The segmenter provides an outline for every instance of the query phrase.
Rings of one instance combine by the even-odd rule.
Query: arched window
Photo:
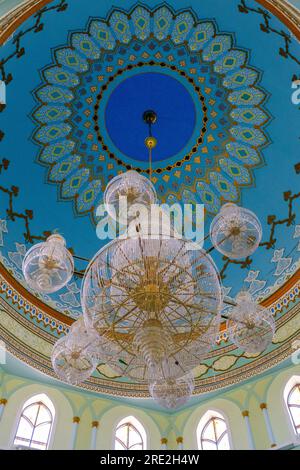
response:
[[[300,382],[291,387],[290,390],[287,395],[286,401],[287,405],[295,432],[298,435],[300,435]]]
[[[146,450],[146,433],[144,428],[138,420],[131,416],[123,419],[117,426],[115,436],[115,450]]]
[[[44,394],[40,394],[32,397],[25,402],[18,424],[14,440],[14,446],[19,446],[43,450],[47,449],[49,442],[52,427],[55,414],[55,409],[50,399]]]
[[[208,411],[203,417],[200,421],[197,430],[197,435],[198,445],[199,449],[204,450],[230,450],[229,436],[226,422],[224,418],[220,413],[213,411]]]

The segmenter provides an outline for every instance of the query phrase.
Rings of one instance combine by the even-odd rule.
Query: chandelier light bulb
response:
[[[33,290],[43,293],[52,293],[58,291],[68,283],[73,276],[74,268],[74,264],[72,255],[66,248],[65,239],[58,234],[53,234],[44,242],[35,245],[28,250],[24,258],[22,268],[23,274],[28,285]]]
[[[112,219],[116,220],[121,224],[127,224],[136,217],[134,214],[129,215],[130,210],[133,206],[138,205],[149,207],[151,204],[155,204],[157,200],[156,190],[150,180],[133,169],[113,178],[108,184],[104,193],[104,202],[106,210]],[[123,213],[120,206],[120,198],[126,198],[127,210],[126,214]]]
[[[271,344],[275,331],[275,321],[272,312],[256,303],[248,292],[242,292],[236,297],[237,306],[233,308],[227,321],[227,330],[229,335],[229,339],[239,348],[248,353],[253,354],[257,354],[262,352]]]
[[[259,220],[253,212],[247,209],[243,208],[231,203],[226,203],[221,209],[218,215],[212,221],[210,229],[210,235],[212,243],[219,252],[231,259],[240,259],[251,255],[258,247],[262,237],[262,228]]]

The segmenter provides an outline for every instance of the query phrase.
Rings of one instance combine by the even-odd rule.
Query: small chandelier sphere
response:
[[[262,237],[262,227],[256,215],[251,211],[231,203],[223,205],[219,213],[212,221],[210,229],[210,234],[211,240],[215,248],[221,253],[231,259],[240,259],[251,255],[258,247]]]
[[[72,255],[66,248],[66,244],[64,238],[58,234],[52,234],[45,242],[34,245],[26,254],[24,258],[22,268],[25,279],[29,287],[37,292],[46,293],[52,293],[58,291],[68,283],[72,277],[74,269],[74,264]]]
[[[95,359],[97,363],[107,363],[112,358],[116,357],[120,352],[120,348],[116,347],[110,340],[108,335],[104,334],[100,336],[97,331],[92,328],[87,326],[82,315],[82,317],[72,324],[68,335],[66,340],[68,344],[80,344],[82,348],[86,349],[91,356]]]
[[[242,292],[236,297],[237,306],[233,308],[227,321],[227,329],[229,336],[229,338],[237,347],[250,354],[257,354],[262,352],[271,344],[275,331],[275,321],[272,312],[256,303],[248,292]]]
[[[151,396],[158,404],[167,409],[176,409],[186,404],[189,400],[193,392],[194,388],[194,379],[192,373],[191,373],[178,378],[170,378],[163,380],[150,382],[149,387],[149,391]]]
[[[88,349],[85,344],[82,344],[72,340],[67,336],[58,340],[54,346],[51,357],[53,368],[56,374],[61,380],[70,384],[77,385],[87,379],[94,371],[97,364],[96,360]]]
[[[113,178],[108,184],[104,193],[104,204],[107,211],[111,218],[118,221],[122,224],[127,224],[136,217],[132,208],[136,205],[149,206],[156,203],[157,199],[156,191],[150,180],[144,176],[133,170],[131,170]],[[127,212],[122,210],[120,198],[125,198],[127,206]]]

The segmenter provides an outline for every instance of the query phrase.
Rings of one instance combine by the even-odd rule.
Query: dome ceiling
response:
[[[300,45],[287,29],[290,21],[283,13],[278,17],[268,10],[269,2],[229,0],[226,4],[221,0],[158,3],[100,2],[92,0],[88,3],[50,2],[38,17],[30,16],[1,48],[0,74],[6,82],[7,105],[0,114],[1,127],[0,200],[1,306],[6,313],[1,313],[0,332],[13,354],[48,374],[53,375],[49,359],[52,343],[81,315],[80,298],[81,277],[88,261],[107,241],[98,239],[96,231],[107,229],[107,218],[97,216],[97,207],[102,203],[103,191],[109,180],[117,174],[131,168],[148,175],[148,158],[144,142],[148,130],[141,118],[144,111],[154,108],[159,118],[152,131],[159,141],[153,155],[153,178],[161,203],[204,203],[206,210],[206,233],[213,217],[225,202],[235,202],[255,212],[263,225],[263,241],[255,255],[240,261],[230,260],[213,251],[213,257],[220,271],[226,296],[233,297],[244,287],[260,301],[271,308],[276,316],[278,329],[272,346],[260,356],[250,357],[228,343],[226,330],[222,328],[215,349],[197,369],[197,392],[205,391],[243,379],[281,361],[289,354],[291,339],[296,337],[300,325],[297,304],[299,293],[300,183],[299,166],[299,109],[292,101],[292,79],[299,68]],[[21,271],[22,260],[27,248],[56,230],[63,235],[75,256],[76,272],[70,284],[56,294],[45,296],[27,290]],[[146,388],[117,377],[103,364],[83,387],[119,395],[146,395]],[[294,17],[291,30],[297,34]],[[207,250],[211,245],[207,239],[204,246]]]

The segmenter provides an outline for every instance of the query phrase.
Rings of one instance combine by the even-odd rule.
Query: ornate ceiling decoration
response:
[[[291,34],[299,35],[299,19],[296,11],[285,2],[236,1],[229,11],[217,10],[209,0],[201,10],[193,0],[190,9],[181,9],[179,2],[149,7],[142,4],[123,9],[100,7],[96,1],[84,6],[62,2],[38,2],[38,13],[32,1],[26,2],[7,17],[14,28],[21,24],[9,41],[12,30],[7,21],[0,38],[8,40],[1,52],[0,76],[7,84],[7,106],[1,106],[3,159],[0,163],[0,295],[1,301],[0,334],[11,352],[25,362],[53,377],[50,359],[51,346],[81,314],[79,298],[81,272],[86,266],[85,262],[99,247],[100,242],[95,235],[96,207],[102,201],[103,189],[112,177],[131,168],[147,175],[147,164],[143,153],[131,154],[136,136],[125,125],[120,135],[116,113],[124,121],[123,105],[133,113],[139,108],[128,104],[131,91],[147,84],[147,77],[156,77],[165,97],[159,104],[162,117],[173,97],[172,90],[182,99],[180,117],[174,120],[172,147],[163,142],[163,134],[159,141],[168,154],[158,148],[153,166],[153,176],[161,200],[168,202],[204,202],[210,218],[227,201],[240,202],[256,212],[263,224],[263,241],[255,255],[239,261],[220,256],[216,260],[223,279],[225,296],[234,296],[244,285],[265,306],[270,308],[276,319],[277,331],[271,347],[261,355],[246,355],[230,344],[224,324],[221,329],[215,348],[197,368],[195,393],[205,392],[243,380],[281,362],[290,354],[292,341],[297,338],[299,327],[299,206],[300,202],[297,147],[299,132],[295,123],[297,109],[290,102],[290,82],[297,70],[298,44]],[[21,265],[26,250],[34,243],[49,236],[58,227],[77,257],[75,275],[70,284],[57,295],[41,295],[27,290],[21,272]],[[118,377],[103,363],[92,378],[83,384],[84,388],[122,396],[147,396],[146,388]],[[128,123],[139,124],[130,117]],[[128,132],[128,139],[119,139]]]
[[[237,47],[232,34],[220,32],[214,21],[201,21],[189,10],[176,13],[166,6],[153,10],[139,5],[127,14],[115,9],[106,20],[94,19],[90,21],[85,31],[73,32],[69,35],[69,45],[53,50],[54,64],[43,69],[41,76],[45,84],[38,87],[34,94],[39,103],[32,115],[38,126],[32,138],[41,146],[39,161],[49,166],[47,180],[59,184],[61,199],[75,199],[74,210],[80,214],[92,213],[93,221],[97,222],[95,212],[102,199],[102,193],[108,181],[117,173],[126,169],[135,169],[141,172],[149,172],[146,161],[143,166],[137,166],[137,162],[122,158],[122,154],[112,141],[104,114],[115,88],[124,81],[150,70],[160,74],[160,86],[164,88],[164,94],[168,96],[168,83],[162,83],[161,73],[183,82],[192,97],[197,116],[195,130],[180,155],[156,163],[153,169],[155,176],[153,180],[158,189],[158,194],[162,202],[204,203],[208,213],[217,214],[223,201],[239,202],[241,188],[255,184],[253,169],[263,164],[261,150],[270,142],[265,130],[269,116],[264,104],[268,95],[260,86],[260,72],[251,66],[248,51]],[[119,134],[122,122],[132,121],[130,111],[126,108],[116,128]],[[120,98],[113,107],[111,114],[119,115]],[[179,121],[179,127],[173,129],[174,140],[182,128],[183,122]],[[144,89],[148,88],[143,77],[140,86]],[[190,112],[184,117],[188,122],[192,119]],[[163,108],[161,115],[166,116],[168,110]],[[207,125],[209,118],[213,117],[213,123]],[[142,134],[140,147],[142,152],[143,138]]]

